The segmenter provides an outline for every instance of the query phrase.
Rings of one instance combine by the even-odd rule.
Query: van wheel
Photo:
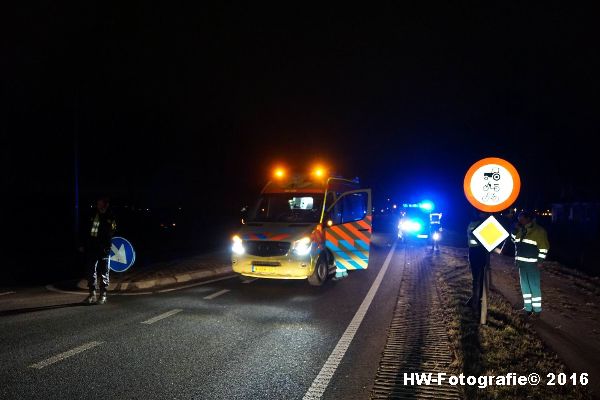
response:
[[[327,261],[325,257],[318,257],[317,264],[314,271],[312,275],[308,277],[308,281],[310,285],[316,286],[320,286],[327,280],[328,272],[328,265]]]

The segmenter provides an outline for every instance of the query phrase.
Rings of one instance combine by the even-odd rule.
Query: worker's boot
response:
[[[106,303],[107,299],[107,292],[106,290],[102,290],[100,294],[100,296],[98,300],[97,304],[101,305]]]
[[[541,318],[541,311],[535,312],[537,311],[533,311],[529,314],[529,318],[532,320],[536,320]]]
[[[90,290],[88,297],[84,300],[85,303],[90,305],[96,303],[96,291],[94,290]]]
[[[533,314],[534,314],[532,310],[528,310],[525,308],[521,308],[523,309],[518,310],[526,316],[528,316],[528,317],[532,315]]]

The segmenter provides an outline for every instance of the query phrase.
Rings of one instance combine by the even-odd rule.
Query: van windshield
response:
[[[280,222],[303,223],[314,223],[319,222],[321,215],[323,198],[323,194],[307,193],[272,193],[261,195],[256,206],[250,213],[248,220],[250,222]]]

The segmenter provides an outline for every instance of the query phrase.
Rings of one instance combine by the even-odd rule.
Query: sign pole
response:
[[[482,292],[481,303],[480,324],[485,325],[487,320],[488,298],[488,292],[490,287],[491,275],[490,266],[488,262],[484,268],[483,279]]]
[[[521,183],[520,177],[515,167],[507,161],[497,157],[490,157],[478,161],[470,167],[465,177],[463,185],[465,195],[468,201],[478,210],[490,213],[499,212],[508,208],[513,204],[519,195]],[[472,234],[488,252],[487,261],[484,266],[483,271],[482,282],[480,305],[480,324],[486,324],[489,292],[491,282],[490,259],[490,253],[510,235],[494,217],[490,216],[472,231]]]

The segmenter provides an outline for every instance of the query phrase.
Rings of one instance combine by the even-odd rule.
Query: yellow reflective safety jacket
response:
[[[515,259],[517,266],[536,264],[545,260],[549,250],[549,243],[546,230],[535,222],[532,222],[526,226],[516,229],[511,236],[512,241],[515,243]]]

